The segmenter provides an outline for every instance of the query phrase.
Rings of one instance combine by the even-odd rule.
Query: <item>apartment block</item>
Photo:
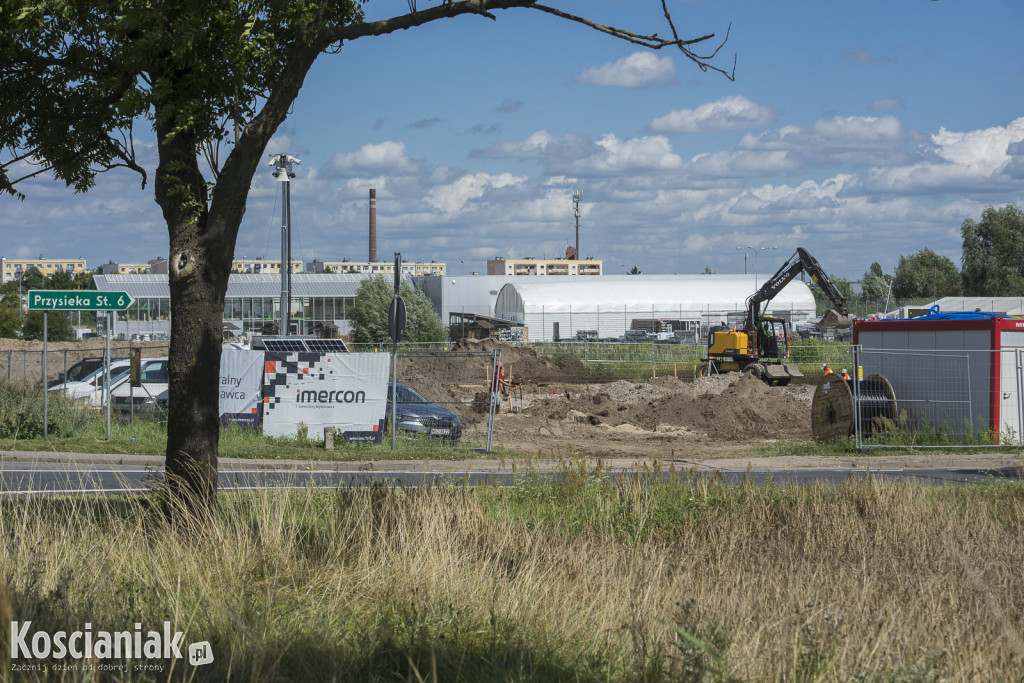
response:
[[[112,261],[102,265],[98,269],[100,274],[147,274],[151,273],[151,263],[116,263]]]
[[[280,274],[282,261],[258,258],[251,259],[244,257],[232,260],[232,272],[244,274]],[[290,273],[295,274],[302,273],[302,261],[293,259],[290,264]]]
[[[523,275],[546,276],[569,275],[601,275],[603,268],[603,260],[593,259],[536,259],[532,258],[514,259],[499,258],[488,260],[487,265],[487,275]]]
[[[325,262],[315,259],[307,264],[307,272],[312,273],[369,274],[394,274],[394,263],[390,261],[360,262],[355,262],[343,259],[343,261]],[[414,276],[439,275],[446,275],[446,264],[434,261],[428,262],[410,262],[401,263],[401,273]]]
[[[0,285],[18,279],[30,268],[34,266],[45,276],[49,277],[58,272],[67,272],[73,275],[87,271],[86,259],[81,257],[74,259],[48,259],[41,254],[37,259],[13,259],[0,257]]]

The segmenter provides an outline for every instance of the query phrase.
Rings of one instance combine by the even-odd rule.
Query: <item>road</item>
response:
[[[361,486],[376,482],[405,486],[454,485],[511,485],[559,476],[558,467],[533,465],[531,470],[492,460],[464,461],[437,461],[313,462],[224,459],[220,464],[219,478],[221,490],[254,490],[269,487],[334,487]],[[1020,479],[1023,473],[1017,457],[987,455],[983,457],[943,457],[940,466],[908,466],[905,461],[876,459],[874,467],[850,462],[850,457],[820,464],[821,459],[777,465],[755,461],[736,468],[733,461],[722,461],[720,468],[713,465],[716,461],[665,463],[661,465],[703,476],[716,476],[731,484],[747,479],[760,485],[769,479],[777,483],[805,484],[814,482],[835,483],[869,476],[888,481],[902,481],[933,485],[979,484]],[[107,456],[0,452],[0,496],[104,494],[133,494],[146,492],[160,485],[163,479],[162,458],[150,456]],[[605,468],[605,473],[612,477],[637,476],[635,472],[618,466]]]

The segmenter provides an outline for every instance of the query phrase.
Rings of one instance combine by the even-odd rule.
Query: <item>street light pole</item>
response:
[[[755,286],[757,285],[758,271],[758,254],[760,251],[769,250],[769,249],[774,250],[778,248],[777,246],[772,246],[768,247],[760,247],[754,250],[755,258]]]
[[[271,155],[270,165],[275,167],[274,175],[278,182],[282,183],[282,199],[281,288],[281,312],[279,333],[283,336],[288,336],[289,332],[291,297],[291,225],[290,202],[290,180],[296,176],[291,167],[300,163],[299,159],[288,154]]]
[[[749,252],[755,248],[748,245],[746,246],[737,246],[736,249],[744,251],[744,274],[748,274],[747,265]]]

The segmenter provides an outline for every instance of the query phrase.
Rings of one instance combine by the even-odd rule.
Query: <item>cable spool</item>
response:
[[[845,380],[834,374],[829,374],[822,378],[813,396],[811,414],[813,435],[816,440],[829,441],[854,435],[856,414],[853,392],[855,379]],[[897,401],[891,384],[883,375],[873,374],[859,381],[858,391],[860,396],[861,430],[863,434],[890,429],[894,426],[897,415]]]

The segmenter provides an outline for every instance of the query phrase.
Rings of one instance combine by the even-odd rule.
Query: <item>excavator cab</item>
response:
[[[767,316],[762,318],[756,331],[756,356],[761,359],[770,360],[783,360],[789,357],[790,331],[787,319]]]

